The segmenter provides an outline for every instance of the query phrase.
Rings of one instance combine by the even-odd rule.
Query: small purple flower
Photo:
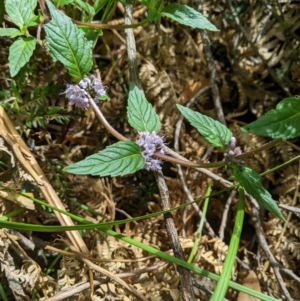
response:
[[[148,170],[161,170],[161,166],[162,162],[160,159],[154,158],[153,157],[154,153],[157,152],[164,154],[164,146],[163,139],[154,132],[151,134],[147,132],[139,132],[140,136],[140,137],[136,142],[143,150],[141,154],[145,159],[146,161],[144,169]]]
[[[227,155],[231,157],[235,156],[235,154],[233,150],[229,150],[227,153]]]
[[[227,146],[227,150],[224,154],[224,156],[228,158],[232,158],[236,156],[238,156],[242,154],[241,148],[240,147],[236,147],[236,138],[232,136]]]
[[[92,97],[89,93],[93,92],[93,94],[95,93],[97,97],[101,97],[106,96],[106,87],[103,86],[101,80],[97,78],[93,75],[88,76],[90,77],[86,77],[81,80],[80,81],[78,85],[71,85],[67,84],[67,88],[65,92],[64,93],[69,100],[69,105],[74,105],[82,109],[88,109],[89,107],[89,97]],[[93,101],[98,102],[97,98]]]
[[[91,79],[86,77],[87,78],[82,79],[79,83],[79,85],[81,88],[87,90],[85,89],[90,89],[92,87],[92,83]]]
[[[236,148],[236,138],[235,137],[231,137],[230,142],[230,147],[233,151],[234,148]]]
[[[106,96],[106,87],[102,85],[102,84],[101,80],[95,77],[93,79],[93,84],[94,90],[97,96],[100,97]]]
[[[64,93],[69,100],[69,105],[74,105],[82,109],[88,109],[89,107],[89,102],[88,97],[89,97],[88,93],[77,85],[69,85],[68,83],[67,88]]]

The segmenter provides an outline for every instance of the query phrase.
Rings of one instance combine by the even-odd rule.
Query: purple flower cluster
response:
[[[235,137],[231,137],[230,142],[229,140],[227,152],[225,152],[225,156],[228,157],[233,157],[239,155],[243,154],[242,153],[241,149],[239,148],[241,147],[236,147],[236,139]]]
[[[161,166],[162,162],[160,159],[154,158],[153,157],[153,156],[155,152],[159,152],[164,155],[164,146],[163,139],[154,132],[151,134],[147,132],[139,132],[140,136],[140,137],[136,142],[143,150],[141,154],[145,158],[146,162],[144,168],[149,171],[152,170],[161,170]]]
[[[83,79],[79,82],[79,86],[81,86],[81,88],[87,90],[85,89],[91,90],[93,89],[96,95],[97,96],[99,97],[106,96],[106,87],[102,85],[102,83],[100,79],[95,77],[94,75],[90,75],[90,76]]]
[[[82,109],[87,109],[89,108],[89,104],[90,90],[93,90],[97,97],[101,97],[106,96],[106,90],[104,86],[102,84],[101,80],[97,78],[93,75],[89,75],[91,76],[85,78],[80,81],[78,85],[67,84],[67,88],[64,93],[69,100],[69,105],[74,105]],[[98,102],[98,100],[96,97],[95,101]]]
[[[69,100],[69,105],[74,105],[82,109],[88,109],[89,107],[89,98],[88,100],[89,95],[85,90],[76,85],[67,84],[67,88],[64,93]]]

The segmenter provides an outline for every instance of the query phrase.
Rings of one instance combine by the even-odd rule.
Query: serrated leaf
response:
[[[181,113],[197,130],[209,144],[216,147],[220,147],[224,148],[229,142],[231,137],[233,136],[232,133],[226,126],[215,120],[198,112],[196,112],[190,109],[180,105],[177,105],[177,107]]]
[[[154,7],[150,7],[148,11],[148,18],[149,22],[157,22],[161,17],[161,13]]]
[[[95,9],[90,5],[86,2],[81,0],[75,0],[75,3],[83,10],[84,10],[92,19],[95,14]]]
[[[16,75],[20,70],[30,59],[36,46],[36,41],[33,37],[26,38],[20,37],[22,38],[19,38],[10,46],[9,51],[9,59],[8,57],[9,63],[10,73],[12,77]]]
[[[29,6],[29,7],[32,11],[33,12],[37,5],[37,0],[26,0],[27,4],[25,4]]]
[[[263,207],[272,213],[277,217],[284,221],[285,220],[281,212],[276,203],[272,198],[271,194],[264,188],[262,184],[260,175],[255,171],[251,168],[247,166],[239,166],[235,165],[233,171],[234,175],[237,180],[240,184],[246,191],[250,195]]]
[[[270,137],[274,139],[282,138],[283,139],[290,139],[295,138],[300,136],[300,99],[291,97],[282,100],[276,107],[276,109],[270,111],[255,121],[242,128],[243,131],[258,135]]]
[[[38,15],[39,16],[34,15],[26,24],[27,27],[37,26],[40,22],[40,16]]]
[[[24,1],[16,0],[6,0],[5,3],[5,9],[7,13],[14,23],[22,29],[25,25],[26,26],[30,19],[34,16],[33,11],[35,9],[37,2],[37,0],[28,0]]]
[[[130,82],[130,90],[128,98],[127,114],[130,125],[138,131],[141,132],[145,131],[150,133],[159,131],[161,126],[158,115],[155,112],[151,105],[144,96],[141,92],[137,86]]]
[[[121,176],[133,173],[143,168],[145,164],[145,159],[142,157],[140,148],[137,144],[131,141],[122,141],[114,144],[106,148],[101,152],[90,156],[83,160],[65,168],[68,173],[85,175],[102,176],[110,176],[112,177]]]
[[[220,31],[200,13],[198,12],[194,9],[186,5],[181,5],[177,3],[172,3],[164,8],[162,15],[163,15],[173,20],[174,20],[183,25],[189,26],[193,28],[204,29],[212,31]]]
[[[7,36],[12,38],[22,35],[22,31],[21,33],[18,29],[14,28],[0,28],[0,36]]]
[[[88,43],[82,31],[75,26],[67,16],[57,10],[53,4],[48,0],[46,0],[47,4],[51,14],[52,18],[51,22],[45,25],[46,37],[51,55],[57,60],[64,64],[67,68],[71,76],[82,78],[91,70],[93,64],[92,57],[92,51],[90,43]]]

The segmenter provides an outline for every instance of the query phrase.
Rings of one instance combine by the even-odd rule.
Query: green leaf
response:
[[[181,5],[177,3],[172,3],[164,8],[162,15],[174,20],[183,25],[189,26],[193,28],[210,30],[211,31],[219,31],[212,23],[208,21],[208,19],[203,16],[203,15],[192,8],[186,5]]]
[[[161,126],[158,115],[156,114],[151,105],[144,96],[141,92],[137,86],[130,82],[130,90],[128,98],[127,114],[130,125],[138,131],[141,132],[145,131],[150,133],[159,131]]]
[[[31,26],[35,26],[39,25],[41,20],[40,15],[33,15],[33,17],[27,22],[26,26],[31,27]]]
[[[20,70],[30,59],[36,46],[36,41],[35,39],[31,37],[27,38],[20,37],[10,46],[9,51],[9,59],[8,57],[9,63],[10,73],[12,77],[16,75]]]
[[[149,22],[157,22],[161,18],[163,9],[164,9],[164,1],[150,0],[144,5],[148,6],[148,18]]]
[[[54,6],[58,6],[59,5],[61,7],[74,2],[74,0],[55,0],[52,2],[56,5]]]
[[[37,0],[26,0],[26,5],[28,5],[28,6],[31,10],[33,12],[37,5]]]
[[[24,1],[16,0],[6,0],[5,3],[5,8],[7,13],[12,20],[18,27],[22,29],[25,26],[27,26],[27,24],[32,18],[34,16],[33,11],[35,9],[37,2],[37,0],[28,0]]]
[[[281,100],[283,101],[279,102],[275,109],[268,112],[257,120],[242,128],[243,131],[258,135],[270,137],[274,139],[282,138],[283,139],[290,139],[295,138],[300,136],[300,99],[291,97]]]
[[[65,168],[68,173],[77,174],[87,175],[102,176],[113,176],[111,177],[121,176],[133,173],[143,168],[145,164],[145,160],[142,156],[139,146],[135,143],[131,141],[122,141],[114,144],[106,148],[101,152],[90,156],[83,160]]]
[[[47,4],[51,14],[52,18],[51,22],[45,25],[46,37],[51,54],[55,60],[58,60],[66,66],[71,76],[82,78],[91,70],[93,64],[92,57],[92,51],[90,43],[88,43],[82,31],[75,26],[67,16],[57,10],[51,2],[47,0]]]
[[[183,106],[177,104],[177,107],[181,113],[197,130],[209,144],[216,147],[220,147],[224,148],[229,142],[231,137],[233,136],[231,131],[224,125],[217,121],[207,116],[201,114]]]
[[[7,36],[12,38],[22,35],[22,31],[21,33],[18,29],[14,28],[0,28],[0,36]]]
[[[285,220],[281,212],[276,203],[272,198],[271,194],[262,186],[261,179],[260,175],[255,171],[251,168],[247,166],[239,166],[235,165],[233,172],[235,177],[240,184],[246,191],[250,195],[263,207],[272,213],[277,217],[284,221]]]
[[[237,211],[235,221],[234,228],[231,237],[229,246],[221,274],[220,279],[214,289],[213,294],[210,299],[210,301],[215,301],[224,300],[232,274],[233,268],[235,263],[241,236],[243,228],[243,224],[245,212],[245,196],[244,189],[240,187],[239,192],[239,199]]]
[[[85,1],[79,0],[75,0],[75,3],[84,11],[89,15],[89,17],[93,18],[95,14],[95,9]]]
[[[81,29],[84,33],[86,38],[90,44],[92,49],[97,42],[99,37],[103,35],[103,33],[101,29],[97,29],[85,27],[82,27]]]
[[[161,17],[161,13],[154,7],[150,7],[148,11],[148,18],[149,22],[157,22]]]

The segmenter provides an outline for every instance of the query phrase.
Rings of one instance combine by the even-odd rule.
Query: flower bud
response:
[[[230,149],[227,153],[228,157],[229,155],[230,157],[235,156],[235,152],[231,150]]]
[[[236,138],[235,137],[231,137],[230,142],[230,148],[232,149],[236,148]]]

